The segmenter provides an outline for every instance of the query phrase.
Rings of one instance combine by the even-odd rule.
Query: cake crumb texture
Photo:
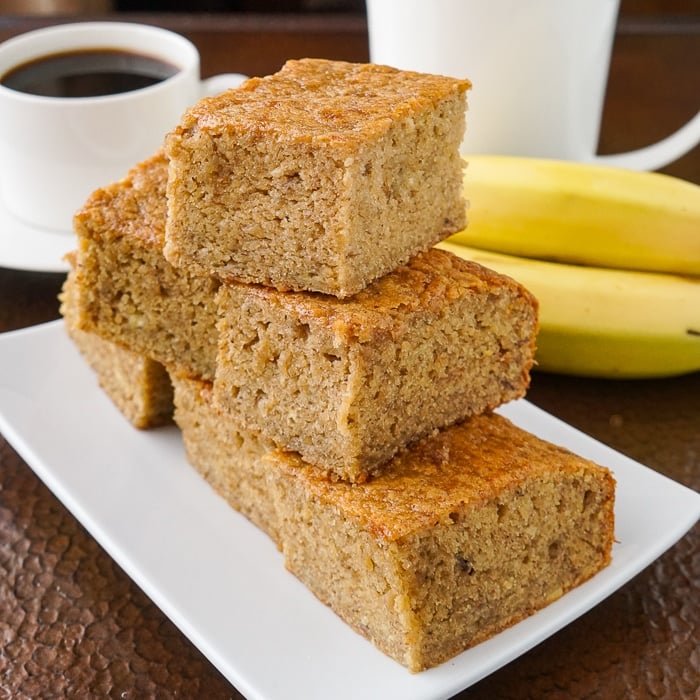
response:
[[[76,271],[70,270],[60,296],[61,302],[60,311],[64,318],[66,331],[96,375],[100,386],[120,411],[136,428],[147,429],[171,423],[173,416],[173,391],[169,375],[161,364],[92,333],[77,328]]]
[[[170,160],[165,255],[174,265],[239,281],[263,284],[285,290],[311,290],[346,298],[467,224],[459,147],[464,135],[467,81],[399,70],[383,66],[316,59],[289,60],[276,75],[250,79],[239,87],[199,102],[184,114],[180,124],[165,138],[165,149]]]
[[[214,387],[216,400],[243,428],[262,433],[283,449],[299,452],[304,459],[343,479],[360,482],[376,471],[404,445],[434,430],[524,395],[529,382],[537,323],[537,305],[532,295],[514,281],[442,250],[432,249],[386,275],[355,296],[341,300],[331,296],[299,292],[280,292],[269,287],[231,283],[220,286],[219,349]]]
[[[242,514],[278,543],[275,507],[268,491],[263,456],[274,448],[273,444],[259,435],[243,429],[220,412],[213,404],[211,383],[179,373],[172,373],[172,382],[174,387],[175,421],[181,431],[187,457],[189,462],[230,506]]]
[[[267,455],[286,565],[317,597],[385,653],[415,672],[437,665],[542,608],[610,563],[614,522],[614,479],[608,470],[527,433],[497,414],[484,413],[430,436],[395,457],[384,473],[359,485],[329,480],[294,455],[277,451]]]
[[[173,368],[206,378],[213,378],[216,358],[216,280],[174,268],[163,256],[166,203],[167,162],[161,152],[132,168],[126,178],[94,192],[74,218],[74,226],[79,240],[77,274],[79,279],[78,326]]]

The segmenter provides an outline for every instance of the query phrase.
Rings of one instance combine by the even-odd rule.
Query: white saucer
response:
[[[66,272],[70,267],[62,257],[77,246],[74,233],[42,229],[31,225],[17,218],[8,211],[4,203],[0,197],[0,267],[29,271],[44,272]]]

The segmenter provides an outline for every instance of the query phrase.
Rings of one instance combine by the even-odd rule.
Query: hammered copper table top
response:
[[[0,435],[0,698],[238,698],[242,697],[125,574],[41,482]],[[462,699],[591,698],[700,698],[700,526],[696,526],[675,546],[598,606],[526,654],[459,695]],[[680,378],[642,381],[593,380],[536,373],[528,399],[615,449],[700,492],[700,377],[700,373]],[[680,63],[697,66],[700,55],[700,18],[679,31],[629,27],[619,38],[604,126],[602,148],[613,150],[641,146],[634,138],[654,140],[697,111],[697,73]],[[200,21],[178,27],[201,44],[205,74],[227,70],[252,71],[263,47],[269,46],[269,64],[259,68],[267,72],[304,45],[310,54],[359,60],[366,58],[366,34],[354,17],[347,23],[283,24],[266,35],[254,22],[207,29]],[[57,300],[62,275],[0,269],[0,332],[58,318]],[[676,88],[688,96],[675,102],[678,112],[656,105],[640,120],[631,117],[625,79],[648,51],[656,51],[654,65],[677,62]],[[224,65],[219,53],[227,31],[240,38],[236,55],[255,45],[249,64]],[[666,171],[700,183],[700,149],[696,149]],[[633,125],[618,136],[605,137],[627,123]],[[11,26],[9,34],[29,28],[21,23]]]

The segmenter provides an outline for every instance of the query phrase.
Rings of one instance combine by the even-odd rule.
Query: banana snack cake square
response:
[[[298,452],[304,460],[348,481],[361,481],[376,471],[402,447],[432,431],[524,395],[529,384],[537,327],[537,304],[533,296],[515,281],[442,250],[431,249],[370,284],[366,289],[347,299],[310,292],[283,292],[261,285],[223,282],[219,290],[219,350],[214,385],[215,400],[245,429],[262,434],[283,449]]]
[[[173,419],[173,390],[169,375],[161,363],[131,351],[94,333],[81,330],[77,327],[77,304],[76,273],[74,269],[68,274],[60,295],[60,311],[64,319],[67,333],[96,375],[99,385],[119,410],[135,428],[146,429],[171,423]]]
[[[376,647],[414,672],[428,669],[485,640],[549,604],[593,576],[610,562],[614,535],[615,481],[608,470],[529,434],[497,414],[484,413],[432,435],[397,455],[382,474],[359,485],[330,480],[291,453],[274,452],[264,458],[270,463],[269,481],[276,508],[278,533],[287,568],[340,617]]]
[[[178,126],[165,139],[165,149],[169,160],[168,199],[165,256],[175,265],[206,274],[288,290],[312,290],[345,298],[467,224],[459,149],[465,128],[467,80],[403,71],[384,66],[315,59],[289,60],[279,72],[263,78],[252,78],[239,87],[201,101],[186,112]]]
[[[78,239],[77,274],[78,280],[78,311],[76,321],[79,328],[95,333],[136,353],[153,359],[168,367],[206,378],[213,378],[216,359],[216,300],[217,280],[173,267],[163,256],[168,166],[164,154],[160,152],[138,164],[122,180],[94,191],[73,219]]]

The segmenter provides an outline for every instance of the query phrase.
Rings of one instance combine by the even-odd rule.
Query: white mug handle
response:
[[[603,165],[645,171],[657,170],[674,161],[689,151],[700,143],[700,110],[689,122],[672,134],[661,141],[649,146],[637,150],[619,154],[601,155],[595,155],[591,158],[591,162]]]
[[[226,73],[213,76],[202,81],[201,84],[201,97],[213,96],[222,92],[228,89],[236,87],[246,80],[248,76],[237,73]]]

